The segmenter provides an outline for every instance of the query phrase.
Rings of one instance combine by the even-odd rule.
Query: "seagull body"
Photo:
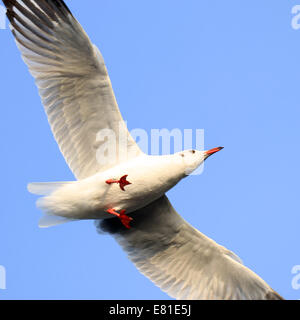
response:
[[[107,211],[112,208],[116,211],[126,210],[128,214],[142,208],[161,197],[181,180],[198,167],[209,155],[205,152],[190,150],[171,155],[161,156],[155,156],[141,155],[135,158],[115,166],[103,172],[98,173],[85,179],[72,182],[36,183],[29,184],[28,188],[31,193],[46,196],[39,199],[37,203],[39,208],[43,210],[45,214],[40,221],[40,227],[47,227],[73,220],[102,219],[111,218],[111,214]],[[107,183],[110,179],[115,181],[126,172],[131,181],[126,188],[121,189],[114,183]]]
[[[165,193],[196,168],[207,158],[222,148],[217,148],[207,151],[198,151],[192,150],[168,156],[147,156],[139,148],[129,133],[120,113],[102,55],[95,45],[93,45],[83,29],[62,0],[3,0],[7,10],[7,16],[11,23],[11,29],[23,58],[35,80],[54,136],[65,159],[77,180],[72,182],[36,183],[29,185],[29,191],[44,196],[37,201],[45,214],[40,226],[49,226],[73,220],[94,219],[98,230],[112,235],[127,253],[129,258],[141,272],[172,297],[179,299],[282,299],[264,280],[243,265],[241,261],[235,254],[211,240],[187,223],[173,208]],[[121,140],[126,141],[126,156],[119,151],[114,160],[103,163],[98,159],[97,152],[103,145],[98,140],[98,133],[104,130],[112,131],[116,137],[114,146],[117,151]]]

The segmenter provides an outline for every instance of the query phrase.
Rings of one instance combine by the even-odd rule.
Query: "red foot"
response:
[[[125,188],[123,188],[127,185],[128,185],[132,184],[128,181],[127,180],[128,175],[124,175],[124,176],[119,179],[121,180],[116,180],[110,179],[105,182],[108,184],[118,183],[120,186],[121,190],[125,191]]]
[[[130,226],[130,221],[134,220],[133,219],[125,214],[126,210],[121,210],[120,213],[117,212],[113,209],[108,209],[107,212],[118,217],[121,221],[124,226],[128,229],[132,228]]]

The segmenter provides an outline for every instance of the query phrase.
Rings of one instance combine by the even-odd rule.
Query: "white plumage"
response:
[[[14,36],[23,58],[35,80],[55,138],[69,166],[78,180],[73,182],[39,183],[29,185],[29,191],[44,196],[37,202],[46,214],[40,226],[50,226],[73,220],[96,219],[97,228],[113,235],[139,270],[170,295],[178,299],[282,299],[261,278],[244,266],[236,255],[205,236],[184,221],[173,208],[164,193],[170,189],[190,172],[198,167],[211,153],[196,151],[187,151],[170,156],[154,157],[144,155],[130,135],[120,114],[103,58],[62,0],[3,0]],[[97,159],[97,151],[105,141],[97,139],[99,131],[109,129],[116,135],[116,157],[105,163]],[[106,211],[111,208],[118,210],[126,209],[133,219],[130,229],[125,228],[118,219],[114,218]],[[125,191],[121,190],[118,185],[105,183],[109,179],[119,179],[123,174],[127,175],[132,185],[127,185]],[[124,155],[119,146],[122,140],[126,142],[128,152]]]

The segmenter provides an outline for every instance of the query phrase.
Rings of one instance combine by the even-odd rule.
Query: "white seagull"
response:
[[[38,201],[38,206],[43,210],[44,215],[40,222],[40,227],[47,227],[70,221],[86,219],[95,219],[98,230],[112,234],[139,270],[170,296],[179,299],[283,299],[269,285],[253,272],[244,266],[239,258],[232,252],[214,242],[187,223],[173,208],[165,194],[169,190],[201,164],[208,157],[222,149],[221,147],[206,151],[189,150],[166,156],[148,156],[141,151],[129,133],[119,111],[104,61],[97,47],[91,43],[88,36],[62,0],[3,0],[15,39],[23,58],[35,80],[55,138],[65,159],[78,181],[70,182],[46,183],[34,183],[29,185],[29,191],[42,196]],[[115,148],[117,152],[116,157],[105,163],[99,160],[97,153],[103,142],[96,138],[99,132],[107,129],[114,131],[116,138]],[[122,138],[127,144],[126,155],[119,149]]]

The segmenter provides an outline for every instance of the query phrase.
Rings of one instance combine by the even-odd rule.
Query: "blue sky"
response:
[[[300,107],[300,32],[291,28],[292,8],[297,1],[245,0],[212,1],[146,0],[115,0],[87,1],[69,0],[68,4],[93,41],[100,49],[105,59],[120,108],[130,128],[145,128],[148,132],[153,128],[205,129],[205,144],[207,148],[224,145],[225,149],[208,160],[203,175],[185,179],[169,193],[170,200],[183,217],[204,233],[240,256],[245,263],[287,299],[300,299],[300,291],[292,288],[292,267],[300,264],[300,221],[299,200],[300,162],[299,129]],[[49,181],[72,180],[72,175],[57,147],[48,125],[34,82],[20,56],[9,30],[0,30],[0,85],[2,118],[0,128],[1,169],[0,264],[5,267],[7,275],[7,290],[0,290],[0,299],[169,299],[166,295],[140,274],[112,238],[98,235],[92,222],[79,222],[44,230],[37,228],[39,212],[35,207],[36,197],[27,193],[26,184],[32,181]]]

